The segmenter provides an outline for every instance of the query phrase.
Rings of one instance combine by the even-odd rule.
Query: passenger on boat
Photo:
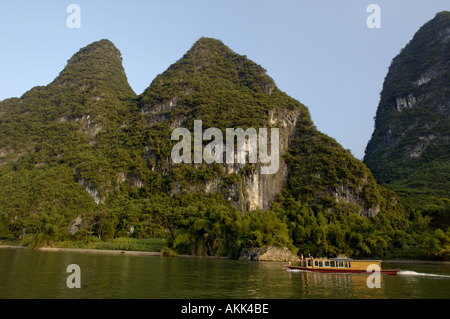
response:
[[[291,262],[292,261],[288,260],[288,264],[284,266],[284,268],[289,267],[291,266]]]
[[[308,256],[308,263],[307,261],[308,265],[308,266],[312,266],[312,262],[313,258],[310,253]]]

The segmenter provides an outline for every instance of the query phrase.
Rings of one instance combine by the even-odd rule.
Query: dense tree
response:
[[[261,66],[234,52],[217,39],[200,38],[183,57],[154,79],[149,87],[138,97],[129,87],[121,62],[120,53],[109,40],[98,41],[82,49],[69,60],[65,69],[47,86],[33,88],[22,96],[0,102],[0,238],[19,238],[33,247],[51,245],[63,240],[92,243],[104,248],[119,249],[161,249],[163,244],[180,253],[238,257],[242,248],[266,246],[288,247],[293,253],[311,253],[315,255],[335,255],[343,253],[354,257],[385,256],[406,249],[421,249],[432,258],[446,258],[449,243],[448,218],[448,200],[437,201],[434,205],[420,210],[399,203],[395,193],[378,185],[369,169],[334,140],[316,129],[306,107],[280,90]],[[223,191],[239,184],[253,164],[229,175],[221,164],[173,164],[170,160],[171,150],[176,141],[170,140],[173,127],[181,123],[192,132],[195,119],[202,119],[203,131],[214,126],[225,132],[225,128],[273,127],[280,124],[270,122],[269,110],[299,110],[296,129],[284,158],[289,170],[287,183],[270,210],[240,211],[232,205]],[[206,194],[200,186],[219,180],[218,192]],[[362,216],[369,211],[377,211],[368,217]]]

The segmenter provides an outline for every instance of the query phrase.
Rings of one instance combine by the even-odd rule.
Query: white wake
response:
[[[396,274],[398,275],[413,276],[422,276],[439,277],[443,277],[450,278],[450,275],[442,275],[434,274],[424,273],[420,273],[413,271],[403,270],[405,271],[400,271]]]

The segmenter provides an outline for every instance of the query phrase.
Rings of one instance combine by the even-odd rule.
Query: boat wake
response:
[[[435,277],[446,278],[450,278],[450,275],[443,275],[427,273],[420,273],[413,271],[406,270],[402,270],[398,272],[397,275],[408,276],[420,276]],[[291,269],[286,269],[286,271],[291,272],[308,272],[307,270]],[[331,272],[328,274],[337,274]],[[366,273],[362,273],[363,276]]]
[[[398,275],[411,276],[422,276],[439,277],[450,278],[450,275],[442,275],[434,274],[424,273],[420,273],[413,271],[403,270],[405,271],[400,271],[396,274]]]
[[[285,270],[288,272],[308,272],[306,270],[294,269],[289,269],[289,268]]]

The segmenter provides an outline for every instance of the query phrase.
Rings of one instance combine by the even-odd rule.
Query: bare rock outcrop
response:
[[[268,247],[263,247],[246,249],[246,248],[242,249],[241,254],[238,260],[266,261],[288,261],[288,260],[296,262],[301,261],[297,256],[293,255],[289,249],[285,247],[282,248],[273,246]]]

